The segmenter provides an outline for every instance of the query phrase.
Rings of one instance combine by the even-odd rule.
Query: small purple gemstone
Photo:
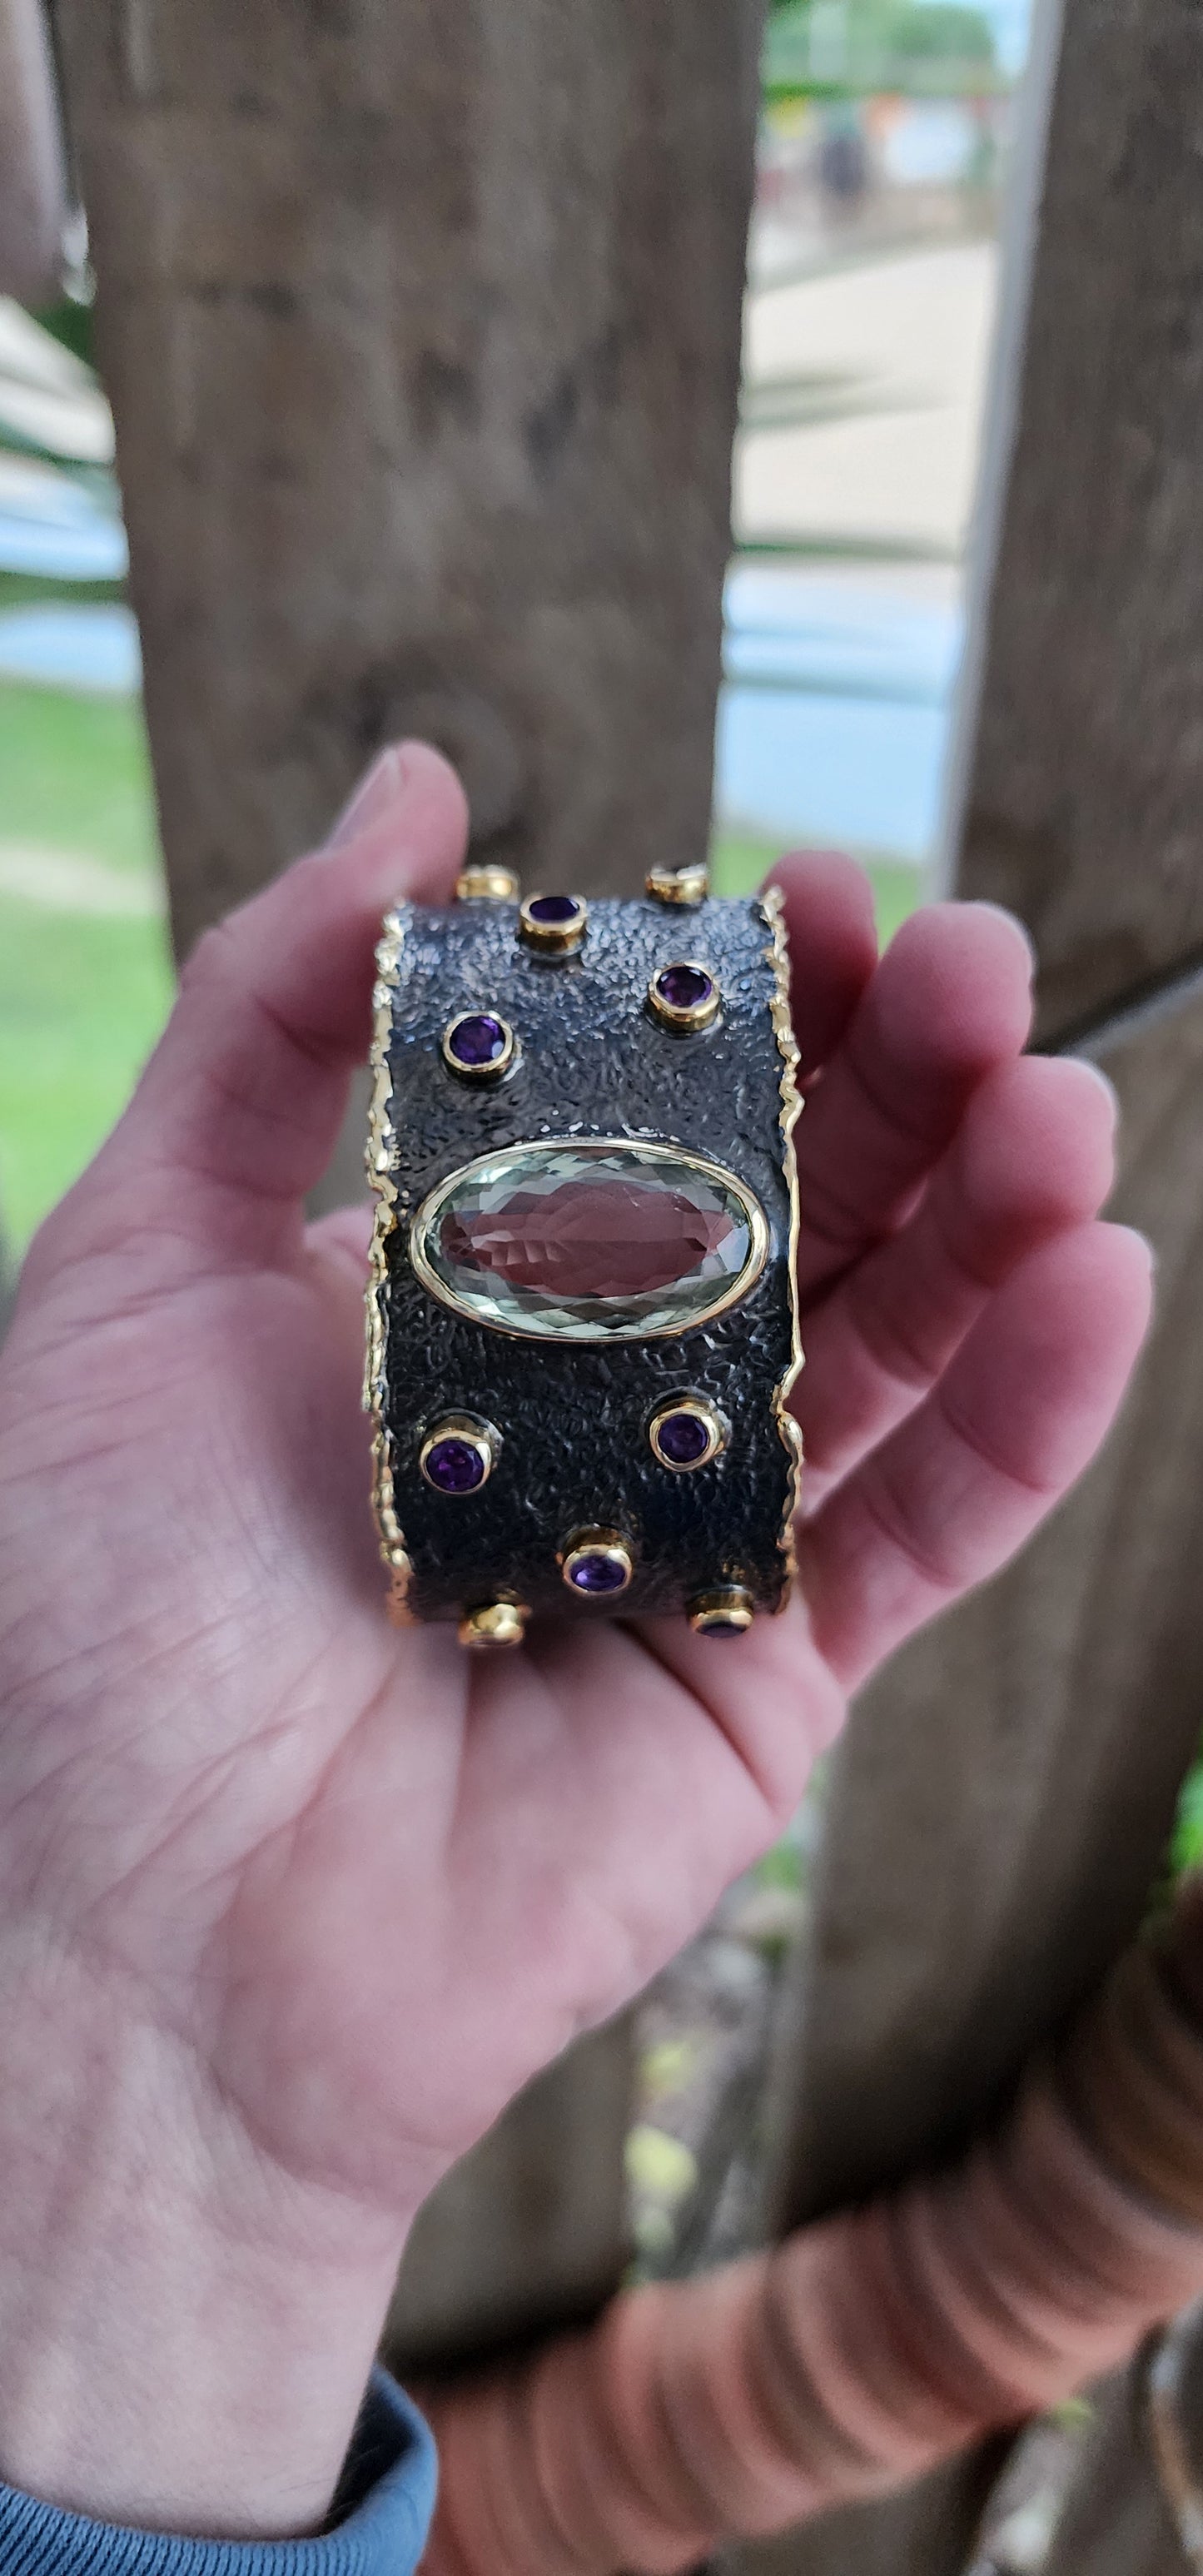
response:
[[[662,1416],[656,1428],[657,1442],[662,1454],[671,1464],[682,1467],[692,1465],[702,1458],[711,1440],[707,1424],[695,1414],[683,1410]]]
[[[474,1068],[494,1063],[505,1052],[506,1032],[503,1022],[491,1012],[463,1016],[452,1025],[447,1038],[448,1053],[459,1063]]]
[[[571,1567],[568,1579],[574,1588],[589,1594],[606,1594],[623,1588],[627,1579],[626,1568],[618,1561],[600,1550],[584,1550]]]
[[[746,1633],[747,1623],[725,1618],[711,1618],[707,1622],[703,1633],[707,1636],[734,1636]]]
[[[672,1010],[689,1010],[711,999],[714,991],[713,978],[701,968],[685,963],[678,963],[665,968],[656,976],[656,992]]]
[[[529,917],[534,921],[549,926],[560,926],[568,924],[576,918],[581,908],[578,899],[570,895],[549,894],[532,897],[527,907]]]
[[[433,1443],[425,1458],[425,1472],[428,1479],[439,1491],[449,1494],[460,1494],[473,1491],[483,1482],[486,1471],[486,1460],[475,1445],[455,1435],[447,1435]]]

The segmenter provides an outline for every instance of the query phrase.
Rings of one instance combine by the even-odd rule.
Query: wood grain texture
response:
[[[525,2336],[590,2316],[614,2288],[629,2253],[623,2151],[632,2098],[631,2022],[624,2015],[575,2046],[527,2088],[476,2148],[453,2169],[423,2208],[412,2231],[385,2333],[384,2356],[404,2379],[454,2368]]]
[[[1197,431],[1203,366],[1203,195],[1197,181],[1203,140],[1203,18],[1193,0],[1067,0],[1032,286],[1015,445],[984,637],[971,644],[966,667],[984,672],[969,773],[959,892],[992,897],[1017,909],[1034,933],[1041,957],[1040,1026],[1045,1037],[1073,1028],[1203,949],[1203,875],[1198,860],[1203,744],[1198,708],[1203,679],[1203,445]]]
[[[114,406],[177,944],[319,835],[379,743],[411,731],[436,739],[463,766],[478,846],[518,864],[527,880],[633,890],[650,862],[697,856],[706,842],[758,55],[756,0],[409,0],[62,0],[62,38],[98,273],[99,352]]]
[[[811,1948],[799,1980],[805,2007],[786,2099],[777,2217],[789,2226],[886,2183],[955,2147],[1001,2100],[1025,2056],[1089,1987],[1140,1920],[1200,1725],[1203,1595],[1197,1572],[1203,1540],[1203,1345],[1197,1328],[1203,1271],[1203,998],[1122,1040],[1100,1059],[1121,1095],[1123,1169],[1113,1212],[1146,1231],[1158,1253],[1158,1316],[1132,1395],[1098,1463],[1013,1567],[905,1647],[861,1700],[835,1762]]]

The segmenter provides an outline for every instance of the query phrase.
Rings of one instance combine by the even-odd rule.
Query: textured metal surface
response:
[[[377,1286],[368,1373],[383,1428],[384,1539],[394,1565],[403,1535],[408,1613],[442,1619],[501,1593],[562,1617],[605,1617],[603,1603],[577,1603],[562,1583],[556,1552],[581,1524],[609,1523],[635,1539],[637,1563],[621,1614],[680,1611],[691,1596],[725,1580],[744,1583],[764,1610],[780,1607],[789,1575],[782,1539],[795,1462],[779,1418],[780,1391],[795,1362],[790,1273],[791,1196],[785,1168],[783,1074],[772,919],[762,904],[710,901],[690,913],[684,949],[680,917],[651,901],[595,903],[584,950],[570,960],[543,960],[515,939],[516,906],[403,907],[382,953],[373,1175],[380,1195]],[[773,1231],[769,1262],[746,1300],[709,1324],[673,1337],[612,1346],[522,1341],[458,1316],[423,1290],[408,1260],[408,1219],[435,1184],[480,1153],[513,1143],[571,1136],[622,1135],[673,1142],[727,1165],[756,1193]],[[501,1459],[483,1490],[454,1500],[432,1494],[418,1472],[422,1439],[440,1413],[483,1413],[503,1433]],[[492,1091],[459,1084],[440,1060],[439,1035],[453,1011],[494,1006],[518,1029],[523,1055],[515,1075]],[[709,1397],[732,1423],[724,1453],[691,1476],[666,1473],[649,1450],[647,1423],[656,1407],[679,1392]],[[684,953],[706,960],[722,983],[721,1025],[682,1039],[653,1024],[643,1005],[650,975]]]

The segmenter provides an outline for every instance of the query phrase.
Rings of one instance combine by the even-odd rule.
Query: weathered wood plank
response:
[[[1203,362],[1203,199],[1197,181],[1203,138],[1203,18],[1192,0],[1066,0],[1012,461],[993,583],[980,588],[987,633],[971,642],[967,668],[975,674],[961,718],[975,737],[969,772],[959,890],[1011,904],[1034,930],[1041,957],[1041,1030],[1060,1033],[1203,950],[1203,875],[1198,860],[1203,744],[1197,711],[1203,678],[1203,448],[1198,435],[1198,391]]]
[[[652,860],[697,854],[706,842],[757,77],[759,0],[479,0],[471,7],[418,0],[218,0],[62,0],[62,36],[99,281],[98,342],[114,409],[146,666],[147,705],[178,943],[320,834],[376,745],[409,730],[438,739],[463,766],[479,845],[538,879],[631,888]]]
[[[789,2225],[900,2176],[917,2162],[954,2147],[1001,2097],[1027,2051],[1053,2028],[1139,1922],[1199,1727],[1203,1594],[1197,1575],[1203,1532],[1203,1347],[1197,1327],[1203,1274],[1203,997],[1104,1050],[1101,1060],[1121,1095],[1123,1166],[1114,1212],[1147,1232],[1158,1253],[1158,1318],[1133,1394],[1103,1454],[1081,1486],[1011,1569],[909,1645],[863,1698],[835,1762],[778,2214]]]
[[[60,291],[67,194],[63,146],[46,24],[40,0],[0,0],[0,292],[32,305],[51,303]]]
[[[1000,2102],[1025,2056],[1051,2031],[1140,1921],[1198,1731],[1203,1599],[1197,1571],[1203,1546],[1203,1349],[1197,1324],[1203,1282],[1203,998],[1120,1037],[1102,1057],[1123,1105],[1124,1166],[1115,1212],[1148,1232],[1159,1253],[1159,1319],[1132,1398],[1100,1462],[1015,1566],[907,1647],[860,1703],[835,1761],[810,1945],[796,1972],[797,2024],[782,2058],[775,2224],[784,2229],[876,2189],[952,2149]],[[910,2502],[906,2498],[831,2519],[821,2536],[798,2535],[789,2576],[861,2576],[872,2544],[898,2576],[934,2576],[930,2561],[908,2538]],[[766,2576],[771,2563],[752,2550],[739,2563],[741,2576]]]

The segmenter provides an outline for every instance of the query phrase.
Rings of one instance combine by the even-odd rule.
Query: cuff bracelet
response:
[[[470,866],[445,910],[403,903],[387,918],[378,954],[368,1166],[376,1200],[364,1399],[374,1421],[375,1507],[397,1621],[455,1620],[465,1645],[519,1644],[531,1615],[589,1619],[683,1613],[697,1631],[732,1636],[784,1606],[791,1580],[801,1443],[787,1400],[800,1363],[794,1270],[798,1197],[791,1130],[799,1107],[781,898],[711,899],[703,869],[653,873],[641,901],[518,894],[508,870]]]

